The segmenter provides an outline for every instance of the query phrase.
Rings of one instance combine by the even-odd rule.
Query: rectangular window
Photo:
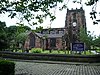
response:
[[[64,31],[59,31],[59,34],[64,34]]]
[[[53,31],[50,31],[50,34],[55,34],[57,32]]]

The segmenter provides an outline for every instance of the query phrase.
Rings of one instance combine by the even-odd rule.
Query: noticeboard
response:
[[[72,43],[71,46],[72,51],[84,51],[85,48],[84,43]]]

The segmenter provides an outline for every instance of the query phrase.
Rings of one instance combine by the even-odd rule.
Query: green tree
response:
[[[94,41],[94,46],[99,47],[100,49],[100,36],[98,36]]]
[[[36,30],[33,30],[33,32],[39,32],[43,30],[43,27],[41,26],[37,27],[36,26]]]
[[[25,27],[22,23],[21,25],[15,26],[11,26],[7,27],[7,38],[10,46],[8,47],[11,48],[13,50],[17,48],[17,43],[20,42],[18,41],[23,42],[21,41],[19,40],[22,39],[24,39],[20,37],[20,38],[21,39],[17,39],[19,38],[19,34],[24,33],[22,32],[30,31],[32,29],[30,27],[26,26]],[[23,34],[22,36],[24,37]]]
[[[43,19],[47,17],[48,16],[52,19],[50,21],[54,20],[55,19],[54,15],[50,12],[50,8],[51,9],[57,6],[58,3],[63,2],[63,0],[0,0],[0,12],[1,14],[4,13],[8,12],[10,14],[8,16],[12,18],[13,18],[17,15],[20,15],[20,19],[21,21],[26,20],[27,20],[29,24],[33,25],[39,23],[43,23]],[[35,19],[33,23],[31,24],[30,22],[34,19]]]
[[[19,45],[19,44],[23,46],[27,37],[28,37],[27,32],[25,33],[19,33],[21,34],[17,35],[16,40],[17,44]]]
[[[86,48],[89,49],[91,49],[91,46],[93,46],[93,38],[89,33],[91,32],[88,31],[87,33],[85,29],[81,28],[80,29],[79,38],[81,42],[85,43],[86,44]]]
[[[5,22],[1,22],[0,20],[0,50],[6,49],[8,45],[7,42],[8,44],[7,40],[6,27],[6,23]]]
[[[53,21],[55,19],[55,15],[54,17],[53,13],[50,12],[50,9],[55,8],[58,4],[59,3],[63,3],[64,1],[64,5],[60,7],[61,11],[63,8],[67,8],[67,5],[69,1],[73,1],[73,3],[75,3],[83,4],[82,2],[84,1],[82,0],[0,0],[0,14],[4,14],[7,12],[10,14],[8,16],[12,18],[13,18],[17,15],[20,19],[21,21],[19,22],[25,21],[23,20],[27,20],[30,25],[34,25],[39,23],[43,23],[44,19],[49,16],[51,19],[50,21]],[[96,20],[92,23],[97,24],[97,21],[100,21],[100,20],[97,20],[96,18],[97,11],[96,10],[96,5],[97,5],[99,0],[90,0],[84,4],[88,5],[86,6],[90,6],[92,7],[92,11],[90,11],[90,14],[92,19],[96,19]],[[36,20],[33,20],[34,19]]]
[[[9,45],[9,49],[13,49],[15,46],[15,41],[17,29],[17,26],[11,26],[7,27],[7,38]]]
[[[17,47],[18,49],[21,44],[21,48],[23,48],[23,46],[27,37],[28,37],[28,33],[30,33],[31,29],[30,27],[26,26],[23,24],[19,24],[19,26],[17,26],[16,38],[15,39]]]
[[[9,26],[8,28],[7,26],[8,38],[10,41],[14,39],[14,37],[17,37],[15,35],[17,31],[17,26]]]

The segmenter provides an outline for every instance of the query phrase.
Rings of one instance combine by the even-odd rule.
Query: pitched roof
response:
[[[64,36],[64,34],[47,34],[35,33],[36,35],[40,37],[44,37],[44,36],[48,38],[58,38]]]

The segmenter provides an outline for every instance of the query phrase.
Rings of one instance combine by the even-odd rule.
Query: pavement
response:
[[[54,61],[50,61],[36,60],[27,60],[13,59],[9,59],[5,58],[5,60],[10,60],[15,62],[16,63],[15,66],[15,75],[100,75],[100,63],[87,63],[73,62],[68,62]]]
[[[16,61],[15,64],[16,62],[15,69],[15,75],[100,75],[100,65],[86,65],[82,64],[84,65],[80,64],[76,64],[78,65],[74,64],[58,64],[54,63],[56,64],[40,63],[31,62],[27,62],[23,61],[25,62],[20,62]]]
[[[100,63],[87,63],[73,62],[67,62],[53,61],[44,61],[40,60],[42,61],[38,60],[27,60],[13,59],[7,59],[7,58],[4,60],[10,60],[15,62],[16,63],[15,66],[15,75],[100,75]]]

